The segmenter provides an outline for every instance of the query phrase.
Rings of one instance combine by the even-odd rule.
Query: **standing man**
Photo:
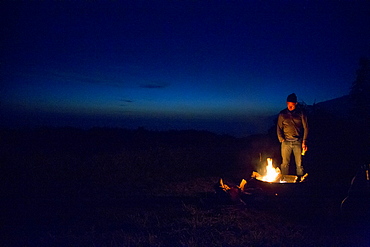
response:
[[[298,176],[303,176],[304,170],[302,164],[302,150],[307,152],[307,144],[308,130],[307,117],[305,113],[299,108],[297,108],[297,96],[293,93],[287,96],[287,108],[283,110],[279,113],[277,125],[277,134],[278,138],[281,143],[281,150],[282,160],[281,169],[282,175],[288,175],[289,171],[290,158],[293,151],[295,159],[296,167],[296,172]]]

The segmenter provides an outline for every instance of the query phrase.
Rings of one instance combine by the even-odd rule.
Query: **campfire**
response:
[[[305,180],[308,175],[307,173],[298,180],[299,177],[295,175],[283,175],[278,167],[274,167],[272,158],[268,158],[266,167],[259,172],[253,171],[251,179],[247,181],[243,178],[240,185],[226,185],[221,177],[220,181],[215,186],[216,194],[223,198],[236,203],[242,202],[244,205],[247,200],[249,200],[254,197],[258,198],[261,194],[266,195],[278,196],[281,198],[293,198],[296,196],[301,196],[305,188],[303,181]]]
[[[281,177],[280,169],[277,167],[278,168],[274,168],[272,164],[272,160],[271,158],[267,158],[266,174],[263,176],[257,177],[257,179],[267,182],[273,182],[277,180]]]
[[[264,175],[254,171],[251,177],[264,182],[275,183],[297,183],[298,181],[298,176],[292,175],[282,175],[279,168],[273,166],[273,161],[271,158],[267,158],[267,165],[265,169]],[[304,181],[308,174],[306,173],[305,175],[301,177],[300,182]]]

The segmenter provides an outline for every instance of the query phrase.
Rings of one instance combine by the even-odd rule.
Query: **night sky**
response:
[[[180,129],[201,129],[239,136],[260,132],[266,132],[276,114],[285,107],[286,96],[294,91],[300,100],[309,105],[347,95],[355,78],[360,56],[370,57],[370,1],[301,1],[21,1],[4,1],[0,3],[1,24],[0,105],[2,126],[34,126],[38,125],[88,127],[99,126],[136,128],[140,126],[155,130]]]

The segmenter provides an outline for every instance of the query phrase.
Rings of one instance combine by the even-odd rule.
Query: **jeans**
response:
[[[281,144],[281,153],[282,157],[281,172],[284,175],[288,175],[289,171],[289,166],[291,154],[293,152],[295,159],[296,167],[296,171],[297,175],[303,175],[302,156],[301,154],[302,150],[302,142],[300,141],[283,141]]]

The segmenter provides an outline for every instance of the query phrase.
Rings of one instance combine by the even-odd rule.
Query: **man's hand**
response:
[[[302,142],[302,149],[305,153],[308,149],[308,148],[305,142]]]

